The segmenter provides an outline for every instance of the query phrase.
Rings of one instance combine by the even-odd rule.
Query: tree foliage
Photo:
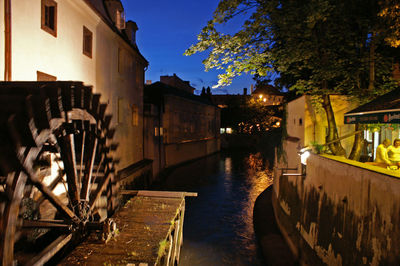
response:
[[[400,1],[398,0],[384,0],[380,2],[382,8],[379,14],[386,22],[388,25],[388,33],[385,39],[392,47],[400,47]]]
[[[392,41],[392,47],[386,42],[398,33],[398,17],[399,5],[372,0],[221,0],[212,18],[198,36],[198,42],[190,47],[184,54],[188,55],[208,51],[208,56],[203,62],[207,71],[212,68],[223,69],[225,72],[219,76],[219,86],[229,84],[232,78],[243,73],[250,73],[260,77],[267,77],[272,74],[278,74],[279,78],[275,80],[276,84],[304,94],[320,97],[326,113],[329,127],[327,142],[337,138],[337,130],[328,94],[345,94],[366,101],[393,88],[396,84],[392,79],[393,64],[398,57],[397,43]],[[217,31],[218,25],[227,23],[237,16],[246,17],[241,29],[231,35]],[[336,142],[330,149],[335,153],[343,153],[340,142]]]
[[[227,108],[221,108],[221,115],[222,127],[231,127],[236,133],[251,134],[262,134],[280,127],[282,114],[282,106],[272,105],[266,105],[262,100],[253,97],[249,98],[239,98],[233,97],[227,104]]]

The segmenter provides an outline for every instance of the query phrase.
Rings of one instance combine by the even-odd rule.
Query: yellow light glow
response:
[[[266,98],[263,98],[263,101],[266,102]]]
[[[261,95],[260,93],[259,98],[262,99],[263,97],[262,93]]]
[[[226,133],[228,134],[232,134],[232,128],[226,128]]]
[[[278,126],[280,126],[280,122],[279,121],[275,124]]]

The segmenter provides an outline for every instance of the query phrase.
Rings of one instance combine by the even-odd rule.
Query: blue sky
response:
[[[175,72],[181,79],[190,81],[193,87],[200,91],[202,87],[212,86],[217,84],[217,76],[219,72],[215,69],[205,73],[202,61],[207,55],[206,53],[197,54],[192,56],[184,56],[183,54],[186,49],[196,42],[198,34],[212,16],[213,11],[217,8],[219,0],[150,0],[146,1],[132,0],[121,0],[124,6],[127,20],[132,20],[136,22],[139,29],[137,33],[137,43],[141,52],[149,62],[149,67],[145,75],[146,80],[159,81],[160,75],[173,75]],[[240,77],[236,78],[230,86],[211,91],[215,94],[234,94],[241,93],[246,86],[250,92],[250,85],[255,83],[250,75],[243,75]]]

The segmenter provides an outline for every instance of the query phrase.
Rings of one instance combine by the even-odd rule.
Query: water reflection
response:
[[[164,189],[198,192],[199,196],[195,198],[187,198],[187,205],[185,218],[184,239],[184,244],[182,249],[180,265],[262,265],[263,261],[255,239],[253,227],[253,206],[258,195],[272,184],[271,172],[265,168],[266,162],[259,153],[232,153],[230,154],[219,154],[208,157],[177,169],[170,175],[164,185]]]

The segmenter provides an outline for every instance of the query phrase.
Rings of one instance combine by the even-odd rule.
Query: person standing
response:
[[[377,147],[376,151],[376,155],[375,162],[378,163],[383,163],[387,166],[391,165],[393,163],[389,160],[388,153],[388,147],[389,147],[391,143],[390,140],[386,139]]]
[[[387,148],[387,152],[389,160],[394,164],[398,166],[400,166],[400,139],[395,139],[392,146],[390,146]]]

